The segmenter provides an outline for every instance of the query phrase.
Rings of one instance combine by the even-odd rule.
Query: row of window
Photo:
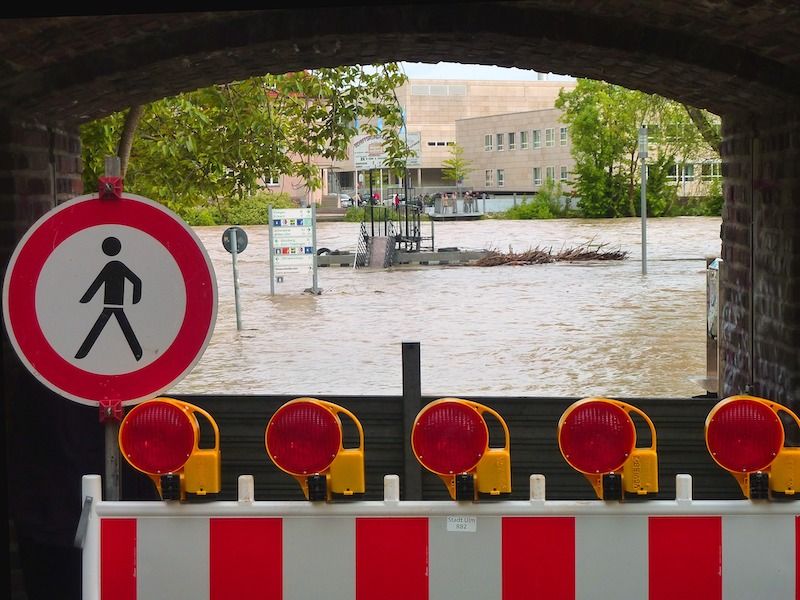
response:
[[[721,177],[721,165],[718,161],[713,163],[703,163],[698,165],[690,164],[685,164],[681,167],[673,164],[667,178],[674,181],[695,181],[695,166],[700,167],[700,176],[702,180],[716,179]],[[485,169],[485,187],[505,187],[505,169]],[[548,166],[544,168],[544,180],[542,177],[542,167],[532,167],[532,183],[536,186],[542,185],[543,181],[547,179],[556,181],[556,166]],[[569,173],[567,166],[561,166],[558,181],[567,182]]]
[[[456,142],[452,141],[428,141],[426,145],[430,147],[441,146],[454,146]]]
[[[486,134],[484,138],[484,150],[488,152],[493,150],[502,151],[506,150],[506,139],[508,150],[515,150],[517,146],[517,132]],[[541,134],[542,130],[519,131],[519,148],[526,151],[528,148],[537,149],[542,146],[542,138]],[[555,146],[555,128],[545,128],[544,143],[545,147],[550,147]],[[561,146],[566,146],[568,137],[567,127],[561,127],[559,130],[559,140]]]
[[[706,181],[721,178],[721,162],[710,162],[696,165],[695,164],[673,165],[670,168],[668,174],[668,180],[686,182],[695,180],[696,167],[699,167],[700,175],[700,179]]]
[[[505,181],[505,169],[485,169],[485,187],[504,187]],[[532,179],[533,185],[539,186],[543,183],[541,166],[532,168]],[[556,166],[549,166],[544,169],[545,176],[545,180],[549,179],[555,181],[556,177]],[[563,182],[567,182],[568,178],[568,168],[565,166],[560,166],[559,181]]]

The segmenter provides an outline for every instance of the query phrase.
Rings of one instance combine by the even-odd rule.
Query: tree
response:
[[[369,123],[382,120],[381,134],[392,166],[403,164],[409,148],[398,134],[402,121],[402,113],[393,91],[407,79],[396,63],[369,67],[351,66],[253,78],[245,81],[213,86],[142,106],[137,128],[134,108],[125,115],[118,113],[86,125],[82,129],[85,186],[92,190],[103,171],[105,156],[119,154],[124,159],[126,146],[131,149],[125,182],[126,189],[161,201],[178,213],[190,206],[209,203],[222,212],[227,204],[243,202],[263,186],[265,180],[282,174],[300,176],[309,190],[319,189],[322,183],[316,158],[340,160],[345,158],[358,121],[367,122],[360,129],[367,133],[378,133],[377,127]]]
[[[667,178],[677,161],[681,166],[688,160],[718,150],[708,146],[683,105],[659,96],[626,89],[609,83],[581,79],[572,91],[561,91],[555,106],[563,111],[562,120],[570,126],[573,156],[576,160],[574,194],[580,197],[581,210],[587,217],[606,217],[633,216],[637,214],[641,160],[638,153],[638,129],[644,124],[648,126],[649,140],[655,152],[649,164],[648,207],[653,216],[667,214],[674,202],[677,193]]]
[[[464,178],[472,171],[471,163],[464,158],[464,149],[459,145],[454,143],[450,148],[450,158],[443,161],[442,175],[447,180],[453,181],[457,187],[457,191],[459,198],[461,194],[460,188]]]

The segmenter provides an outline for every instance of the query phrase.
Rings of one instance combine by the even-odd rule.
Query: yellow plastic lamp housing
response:
[[[583,474],[591,484],[598,498],[623,500],[625,493],[641,496],[658,492],[658,465],[655,427],[647,415],[636,407],[621,401],[605,398],[596,397],[583,399],[571,405],[563,414],[558,425],[558,439],[560,451],[570,466]],[[635,413],[645,421],[651,432],[651,446],[637,448],[636,429],[630,414]],[[612,486],[610,482],[619,482],[619,487]]]
[[[334,494],[342,496],[351,496],[365,492],[364,458],[364,437],[362,425],[351,412],[336,404],[312,398],[304,397],[287,402],[276,411],[268,423],[265,433],[265,446],[270,459],[278,468],[294,477],[308,500],[331,500]],[[358,433],[358,447],[344,449],[342,427],[340,417],[344,413],[356,426]]]
[[[178,475],[180,484],[180,499],[185,501],[187,493],[202,495],[219,492],[221,488],[221,474],[218,427],[212,417],[205,411],[194,405],[173,399],[162,397],[140,403],[129,411],[121,423],[118,440],[121,454],[131,466],[150,477],[163,499],[162,478],[169,475]],[[199,448],[200,430],[197,415],[201,415],[210,424],[214,434],[214,447],[205,449]]]
[[[708,449],[715,462],[732,474],[737,481],[745,497],[753,499],[767,499],[772,492],[794,497],[800,485],[800,448],[788,448],[784,446],[785,432],[779,413],[785,413],[800,426],[797,415],[783,405],[762,398],[746,395],[735,395],[720,401],[711,411],[706,419],[705,436]]]
[[[421,410],[414,421],[411,441],[414,455],[423,467],[440,477],[453,500],[477,500],[480,493],[495,496],[511,493],[510,438],[508,428],[502,417],[491,408],[475,402],[454,398],[443,398],[430,403]],[[487,413],[499,422],[504,433],[504,447],[490,448],[488,428],[484,417]],[[473,484],[472,489],[461,491],[457,483],[460,477],[466,475],[471,476]]]

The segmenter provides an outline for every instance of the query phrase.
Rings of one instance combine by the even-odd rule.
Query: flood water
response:
[[[400,394],[402,389],[401,342],[421,342],[422,394],[440,396],[512,395],[539,396],[682,397],[706,392],[689,378],[705,375],[706,290],[705,257],[720,255],[720,218],[680,217],[647,220],[648,274],[641,273],[641,223],[639,219],[518,221],[489,220],[435,224],[435,246],[522,251],[537,247],[567,248],[588,243],[630,252],[627,260],[521,266],[418,266],[377,270],[330,267],[319,269],[319,297],[301,292],[312,280],[284,283],[270,296],[268,226],[245,227],[250,242],[238,259],[243,330],[236,329],[231,258],[220,242],[225,227],[196,228],[212,259],[218,282],[219,308],[214,336],[198,365],[170,392],[208,394]],[[359,225],[354,223],[318,223],[317,248],[355,250]]]

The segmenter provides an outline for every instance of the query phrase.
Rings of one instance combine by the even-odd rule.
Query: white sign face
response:
[[[315,252],[313,212],[310,207],[300,209],[273,209],[271,214],[270,229],[272,254],[271,261],[274,278],[280,278],[292,274],[304,274],[313,273]]]
[[[10,340],[24,364],[40,381],[61,395],[86,405],[108,400],[130,404],[153,398],[186,375],[200,358],[212,335],[216,316],[216,278],[208,255],[193,231],[175,215],[155,201],[125,193],[120,200],[101,200],[94,195],[78,197],[45,214],[24,236],[12,256],[3,285],[3,314]]]
[[[387,155],[383,147],[383,141],[381,135],[363,135],[354,137],[353,150],[353,156],[355,168],[359,170],[386,168]],[[406,162],[407,166],[416,168],[421,166],[421,134],[417,132],[413,133],[407,133],[407,143],[413,155],[408,157]]]
[[[119,375],[139,369],[152,363],[176,338],[186,310],[186,291],[178,265],[163,245],[152,237],[136,229],[120,225],[104,225],[85,229],[66,239],[44,264],[36,288],[36,310],[44,336],[57,353],[74,366],[95,374]],[[112,261],[102,250],[104,241],[118,239],[122,248]],[[105,306],[112,286],[119,286],[122,293],[119,309]],[[98,337],[87,344],[85,356],[77,357],[81,345],[93,330]],[[119,269],[120,281],[112,281],[115,263],[124,265],[131,273]],[[139,279],[140,293],[138,299],[135,294],[135,278]],[[64,311],[68,304],[70,318],[64,318]],[[122,327],[125,320],[129,326]]]

